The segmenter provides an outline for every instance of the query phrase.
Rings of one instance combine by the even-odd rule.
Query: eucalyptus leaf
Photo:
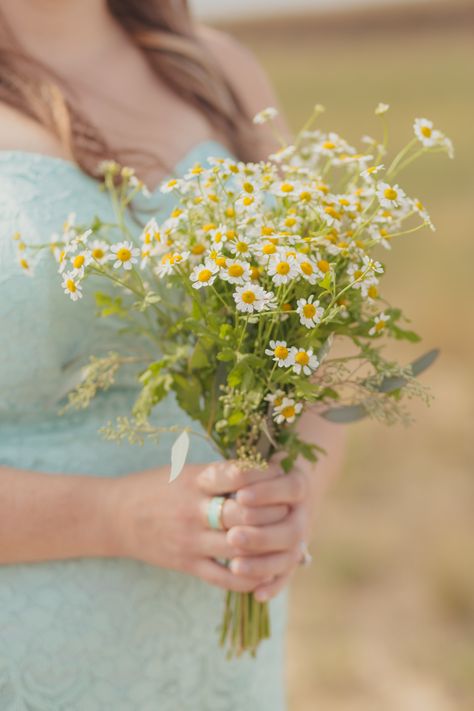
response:
[[[168,482],[174,481],[179,475],[181,473],[185,463],[189,449],[190,442],[189,433],[184,429],[177,438],[174,443],[171,450],[171,470]]]

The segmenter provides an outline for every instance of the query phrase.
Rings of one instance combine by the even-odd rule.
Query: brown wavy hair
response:
[[[149,64],[159,77],[191,106],[203,114],[212,128],[226,137],[228,144],[239,158],[251,161],[255,148],[255,136],[251,120],[233,88],[204,42],[196,32],[186,0],[106,0],[109,10],[146,57]],[[101,160],[113,158],[122,163],[129,161],[137,168],[137,158],[141,155],[141,162],[164,164],[157,156],[125,148],[113,149],[102,134],[83,113],[61,75],[23,53],[0,15],[0,100],[46,127],[58,138],[69,159],[74,161],[85,173],[97,178],[97,166]]]

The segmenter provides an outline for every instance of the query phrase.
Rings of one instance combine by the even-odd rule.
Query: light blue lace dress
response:
[[[105,558],[0,566],[0,711],[282,711],[285,707],[284,648],[288,590],[271,600],[272,638],[262,644],[256,659],[227,660],[215,637],[223,606],[225,592],[192,576],[126,559]],[[173,435],[165,436],[160,445],[119,445],[103,440],[96,430],[106,421],[127,412],[135,394],[133,383],[125,383],[100,396],[90,409],[57,417],[58,404],[76,377],[75,365],[82,357],[107,350],[114,341],[114,328],[108,321],[95,319],[93,303],[86,297],[75,305],[63,294],[50,256],[43,252],[33,279],[27,278],[18,265],[12,234],[18,229],[27,243],[47,242],[71,210],[76,210],[78,222],[89,220],[94,214],[106,215],[110,208],[107,196],[99,191],[97,184],[68,161],[19,151],[0,152],[0,465],[50,473],[70,473],[114,477],[145,468],[168,464]],[[211,155],[230,155],[222,145],[209,140],[196,146],[175,169],[181,175],[190,165]],[[189,421],[170,395],[157,415],[164,424],[185,424]],[[216,453],[204,441],[194,437],[190,460],[201,462],[216,460]],[[156,192],[152,199],[166,213],[173,198]]]

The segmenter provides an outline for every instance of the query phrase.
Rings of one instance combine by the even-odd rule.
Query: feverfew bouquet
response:
[[[175,208],[160,225],[154,218],[136,235],[126,217],[129,205],[144,187],[131,170],[110,162],[103,164],[104,184],[115,206],[116,223],[103,223],[98,215],[91,225],[66,224],[62,238],[53,237],[53,247],[66,296],[78,301],[89,276],[100,277],[114,288],[95,294],[101,316],[118,316],[149,341],[150,347],[139,377],[139,393],[130,416],[106,425],[103,431],[107,438],[139,442],[164,430],[153,425],[149,416],[171,390],[182,408],[202,426],[196,435],[207,436],[222,456],[240,461],[243,466],[264,467],[271,454],[283,452],[283,467],[288,472],[299,455],[315,462],[319,449],[314,442],[302,441],[295,426],[302,411],[312,409],[333,420],[347,422],[368,414],[388,423],[407,419],[403,398],[425,393],[414,377],[434,359],[432,351],[405,368],[385,358],[380,350],[385,337],[415,341],[419,338],[406,327],[401,311],[381,297],[380,283],[385,270],[379,254],[398,237],[432,225],[428,212],[418,199],[409,197],[396,181],[397,174],[423,153],[443,151],[452,156],[452,143],[426,119],[415,119],[413,140],[388,163],[386,137],[382,143],[366,136],[360,153],[339,135],[312,128],[323,108],[319,105],[292,145],[284,145],[266,161],[248,164],[231,158],[209,158],[209,168],[196,163],[184,176],[165,181],[160,190],[176,195]],[[260,640],[270,635],[268,603],[257,602],[251,593],[227,592],[219,640],[233,653],[255,653]],[[81,384],[69,396],[69,406],[86,407],[99,388],[108,388],[122,364],[143,358],[143,350],[92,357]],[[180,434],[173,448],[170,481],[179,474],[190,442],[187,431]],[[254,118],[256,124],[272,121],[277,111],[268,107]],[[17,235],[22,267],[29,268],[22,239]],[[375,112],[385,121],[386,105],[380,103]],[[334,340],[350,347],[331,353]]]

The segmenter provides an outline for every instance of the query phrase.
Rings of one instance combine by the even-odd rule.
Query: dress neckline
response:
[[[173,177],[182,175],[194,162],[198,154],[207,149],[207,153],[206,158],[212,156],[212,151],[217,151],[221,158],[224,151],[228,157],[232,155],[230,151],[223,143],[213,139],[204,139],[195,144],[176,162],[172,173],[165,175],[153,189],[149,189],[152,196],[157,194],[162,184]],[[8,149],[6,150],[0,150],[0,160],[16,157],[33,161],[59,165],[84,177],[95,182],[95,180],[81,170],[79,166],[71,160],[64,158],[27,150],[17,149]]]

